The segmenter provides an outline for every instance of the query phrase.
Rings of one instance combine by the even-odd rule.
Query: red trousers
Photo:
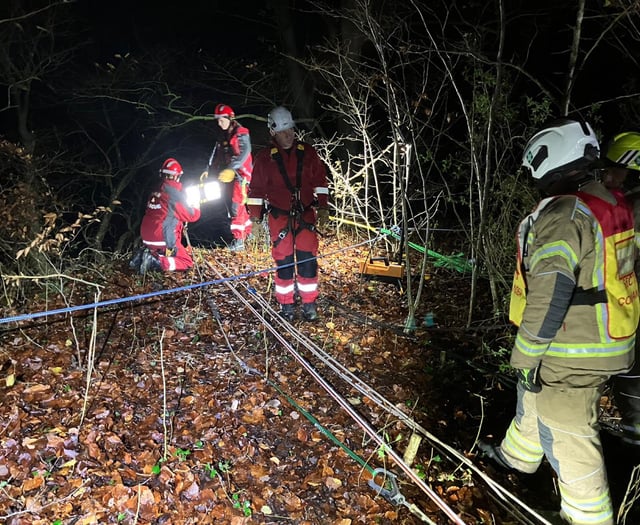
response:
[[[301,223],[285,215],[277,215],[272,212],[269,216],[269,226],[273,259],[278,267],[275,276],[275,292],[276,300],[281,304],[293,304],[296,287],[302,303],[312,303],[318,298],[318,271],[317,257],[319,245],[318,235],[314,228],[315,218],[315,213],[312,208],[303,214],[303,219]]]
[[[235,180],[233,184],[231,210],[231,220],[230,229],[234,239],[240,239],[244,240],[251,233],[252,225],[246,206],[247,190],[248,184]]]
[[[162,242],[157,242],[151,243],[146,241],[142,241],[157,257],[160,263],[162,271],[166,272],[173,271],[183,271],[193,267],[193,259],[185,247],[181,243],[177,243],[175,255],[169,257],[165,256],[166,243]]]

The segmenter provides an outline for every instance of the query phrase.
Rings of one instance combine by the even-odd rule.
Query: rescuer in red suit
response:
[[[210,159],[208,168],[201,176],[201,180],[207,178],[210,170],[215,170],[218,174],[218,180],[223,183],[233,183],[230,216],[231,220],[230,229],[234,239],[228,248],[232,251],[244,251],[244,242],[251,233],[252,225],[246,207],[247,189],[252,177],[252,165],[251,144],[249,130],[238,123],[233,110],[230,106],[223,104],[218,104],[215,109],[214,116],[222,133],[222,138],[217,142]]]
[[[295,317],[294,303],[296,287],[302,304],[302,312],[305,319],[311,321],[316,320],[318,316],[316,305],[318,294],[318,267],[317,258],[319,243],[316,221],[325,222],[328,218],[328,192],[326,167],[312,146],[296,139],[292,114],[285,108],[279,105],[268,114],[268,127],[273,139],[271,147],[263,149],[256,155],[247,203],[251,219],[259,219],[267,211],[273,258],[278,267],[275,276],[275,296],[281,307],[280,316],[291,322]]]
[[[170,158],[163,163],[160,173],[163,180],[159,190],[153,192],[149,197],[140,230],[142,241],[146,248],[144,252],[140,266],[140,273],[144,274],[148,271],[160,270],[165,271],[187,270],[193,266],[192,257],[182,243],[182,233],[185,222],[196,222],[200,217],[200,210],[198,201],[188,205],[180,179],[183,173],[183,169],[177,160]]]

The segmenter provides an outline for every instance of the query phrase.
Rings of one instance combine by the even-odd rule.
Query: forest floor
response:
[[[545,523],[526,511],[557,511],[559,502],[551,470],[546,463],[532,477],[504,472],[477,455],[477,439],[500,439],[514,413],[515,387],[506,366],[513,331],[504,320],[494,320],[486,293],[480,286],[477,320],[467,329],[470,276],[447,268],[429,266],[415,330],[408,334],[403,330],[407,315],[406,295],[397,285],[362,278],[358,264],[368,257],[368,248],[334,236],[322,239],[320,320],[310,323],[298,318],[291,325],[281,322],[265,304],[273,304],[271,258],[258,239],[246,252],[233,254],[222,248],[195,248],[196,267],[186,273],[137,275],[123,258],[104,266],[99,277],[87,271],[39,288],[20,309],[3,309],[3,317],[42,312],[99,302],[101,306],[0,324],[0,523],[12,524],[287,524],[316,525],[452,523],[448,508],[462,524]],[[634,460],[614,436],[605,437],[614,502],[621,504]],[[412,478],[393,459],[406,453],[412,432],[423,438],[411,465]],[[375,472],[375,484],[391,492],[385,497],[369,483]],[[398,494],[383,474],[397,475]],[[432,312],[435,326],[422,322]],[[375,400],[388,400],[391,412]],[[360,380],[370,391],[357,388]]]

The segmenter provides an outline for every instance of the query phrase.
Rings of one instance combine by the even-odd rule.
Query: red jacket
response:
[[[234,121],[225,134],[225,140],[218,143],[215,156],[211,165],[218,170],[227,168],[235,170],[248,184],[251,180],[252,168],[253,163],[251,152],[251,144],[249,130]]]
[[[144,242],[153,245],[160,245],[163,241],[169,249],[175,247],[181,242],[182,237],[183,223],[197,221],[200,217],[200,209],[191,207],[186,204],[185,196],[181,182],[166,179],[162,184],[159,191],[153,192],[148,200],[146,210],[141,225],[141,237]]]
[[[262,212],[262,206],[268,203],[270,208],[275,208],[279,210],[289,211],[292,203],[292,190],[299,185],[301,206],[306,209],[313,205],[323,208],[328,207],[328,191],[326,167],[313,147],[307,143],[296,141],[290,150],[281,150],[274,141],[271,148],[266,148],[260,151],[256,156],[253,169],[253,177],[249,190],[247,203],[252,217],[259,217]],[[286,184],[280,165],[280,158],[282,162],[282,166],[286,172],[290,184]],[[302,162],[302,170],[298,170],[298,162]]]

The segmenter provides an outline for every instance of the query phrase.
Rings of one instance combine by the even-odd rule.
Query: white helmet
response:
[[[295,127],[295,123],[289,110],[282,106],[278,106],[271,110],[268,115],[268,127],[270,131],[275,132],[283,131]]]
[[[547,187],[574,170],[584,170],[599,157],[599,145],[592,127],[587,123],[569,119],[561,119],[535,134],[529,141],[524,150],[522,165],[530,170],[531,175],[539,186]]]

